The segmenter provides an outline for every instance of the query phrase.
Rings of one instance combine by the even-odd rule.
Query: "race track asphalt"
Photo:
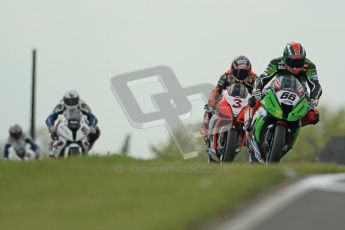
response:
[[[345,230],[345,174],[334,174],[330,175],[314,176],[303,180],[280,190],[259,201],[233,217],[223,222],[215,229],[220,230],[292,230],[303,230]]]

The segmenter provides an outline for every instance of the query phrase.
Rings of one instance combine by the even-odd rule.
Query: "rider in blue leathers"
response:
[[[10,147],[17,141],[22,141],[30,145],[30,149],[35,153],[37,159],[38,158],[40,157],[39,150],[39,148],[37,144],[28,136],[24,133],[21,126],[17,124],[14,125],[9,128],[9,136],[4,148],[3,157],[6,161],[8,159],[9,151]]]
[[[84,101],[79,98],[79,93],[75,90],[68,90],[64,95],[62,100],[59,103],[54,109],[52,113],[50,114],[46,120],[46,124],[50,133],[52,134],[52,137],[54,137],[56,131],[55,122],[58,116],[58,115],[63,114],[64,110],[70,108],[74,108],[79,109],[82,113],[86,115],[89,123],[90,129],[90,133],[88,137],[90,144],[90,149],[98,138],[99,138],[100,134],[100,130],[97,124],[98,121],[94,114],[92,113],[90,108]]]

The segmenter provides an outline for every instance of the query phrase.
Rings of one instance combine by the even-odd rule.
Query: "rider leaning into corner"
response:
[[[222,75],[218,81],[216,88],[212,90],[209,96],[209,100],[207,105],[205,105],[205,112],[203,121],[202,126],[200,132],[204,139],[207,137],[208,133],[210,119],[215,109],[217,102],[221,97],[222,91],[232,84],[237,83],[241,83],[245,85],[250,93],[252,93],[254,82],[257,75],[252,71],[252,67],[250,62],[247,57],[242,55],[237,57],[232,61],[230,70],[228,70]],[[243,116],[242,118],[238,118],[238,120],[244,120]]]
[[[6,161],[8,159],[9,151],[10,147],[17,141],[22,141],[30,145],[30,149],[35,153],[37,159],[40,157],[39,148],[37,144],[28,136],[24,133],[21,126],[17,124],[15,124],[9,128],[9,136],[4,148],[3,156]]]
[[[309,86],[310,94],[308,100],[312,105],[305,117],[301,121],[301,126],[305,126],[309,124],[317,124],[320,118],[320,113],[319,109],[315,108],[318,105],[319,99],[322,93],[321,85],[319,83],[316,67],[310,60],[306,58],[306,51],[299,42],[290,42],[285,47],[283,57],[279,57],[272,60],[262,75],[259,76],[255,81],[252,97],[249,100],[250,109],[246,110],[244,130],[249,132],[251,129],[253,115],[260,106],[260,102],[262,95],[262,91],[265,85],[276,75],[292,75],[298,79],[304,87],[307,93],[307,85]]]
[[[81,111],[84,115],[86,115],[89,123],[90,129],[90,135],[89,133],[88,138],[90,145],[90,149],[91,149],[96,140],[99,138],[100,134],[100,130],[97,124],[98,121],[94,114],[92,113],[90,108],[84,101],[79,98],[79,93],[75,90],[67,90],[63,96],[63,98],[59,103],[54,109],[52,113],[50,114],[46,120],[46,124],[51,135],[52,139],[56,138],[56,127],[54,126],[55,122],[58,117],[58,115],[63,114],[66,109],[77,109]]]

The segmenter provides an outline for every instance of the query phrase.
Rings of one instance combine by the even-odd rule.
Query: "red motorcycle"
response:
[[[227,162],[232,162],[237,154],[240,151],[244,144],[246,136],[243,129],[245,112],[248,107],[248,100],[250,95],[246,87],[240,83],[234,83],[225,90],[223,91],[221,99],[217,103],[215,114],[211,117],[210,124],[210,128],[211,132],[208,138],[209,142],[208,145],[209,161],[214,161],[218,162],[222,161]]]

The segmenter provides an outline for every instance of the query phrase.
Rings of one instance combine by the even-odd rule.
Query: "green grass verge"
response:
[[[273,166],[238,164],[221,166],[217,165],[208,165],[204,162],[186,161],[182,162],[146,161],[135,160],[119,156],[111,157],[89,157],[66,160],[51,160],[35,162],[0,162],[0,229],[10,230],[15,229],[47,229],[51,230],[60,229],[112,229],[189,229],[207,222],[214,216],[230,210],[241,202],[257,195],[265,190],[286,180],[292,172],[300,176],[308,174],[323,173],[345,172],[345,167],[334,165],[308,164],[287,165],[283,164]]]

